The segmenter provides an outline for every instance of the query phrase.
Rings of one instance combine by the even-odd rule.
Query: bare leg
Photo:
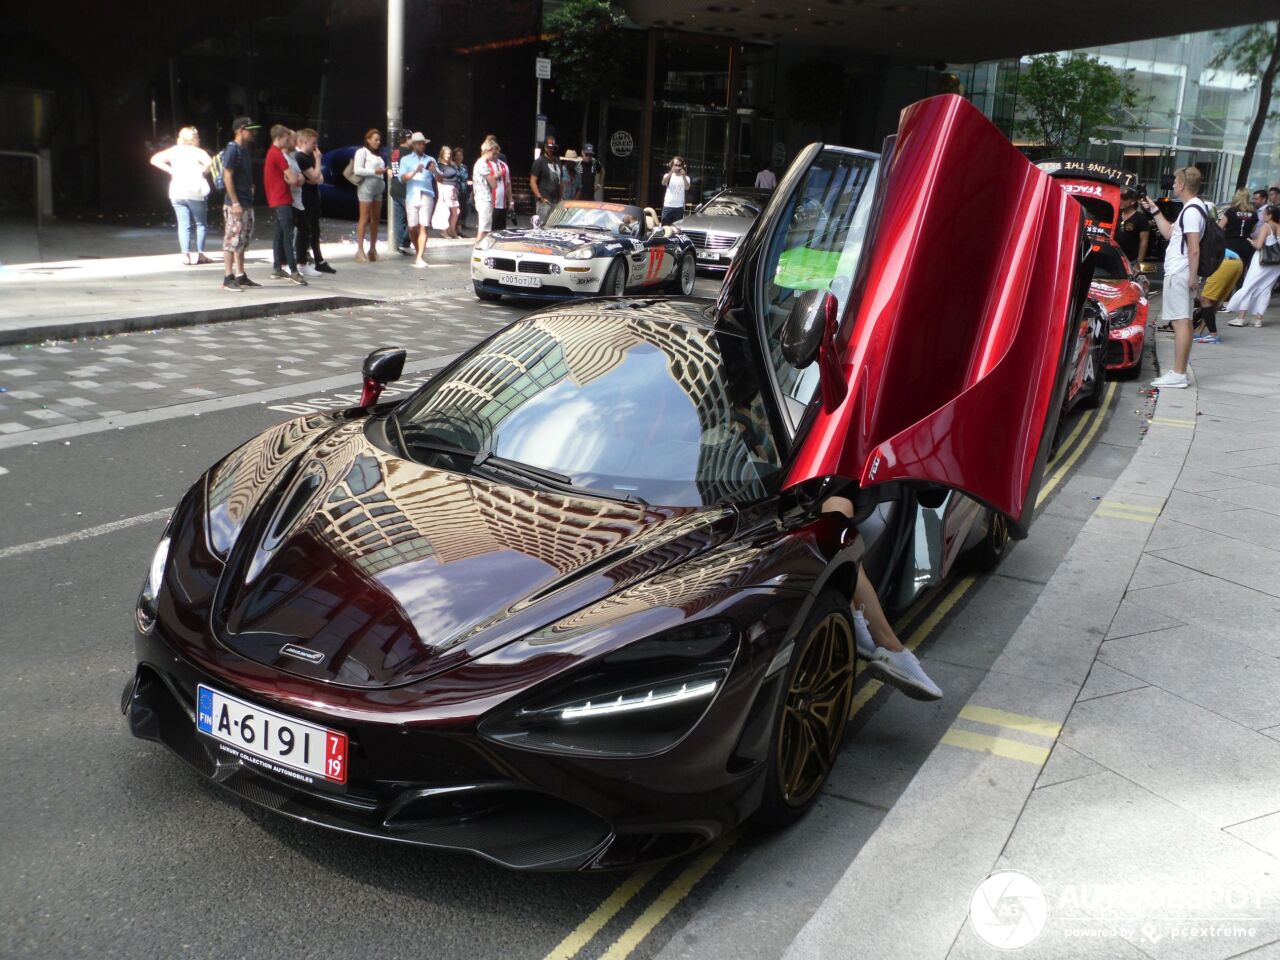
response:
[[[893,651],[903,650],[903,646],[887,619],[879,602],[878,597],[863,568],[859,566],[857,583],[854,594],[854,608],[861,607],[873,639],[877,646]]]
[[[855,635],[864,627],[873,648],[869,650],[858,640],[859,654],[866,662],[866,670],[872,676],[895,687],[913,699],[926,700],[939,700],[944,693],[928,675],[914,654],[902,645],[888,621],[872,585],[860,565],[853,598]],[[822,504],[823,511],[839,513],[850,520],[853,515],[853,505],[847,498],[831,497]]]
[[[361,201],[359,204],[359,214],[356,234],[357,248],[355,259],[357,261],[365,261],[367,258],[364,253],[364,244],[366,229],[369,217],[369,206],[368,202]]]
[[[426,228],[423,226],[418,226],[413,228],[416,251],[415,263],[420,263],[424,262],[424,256],[426,245]]]
[[[369,224],[368,228],[369,242],[368,260],[374,261],[378,258],[376,250],[380,221],[380,216],[382,205],[381,201],[373,201],[368,204],[369,212]]]
[[[1192,343],[1192,324],[1189,318],[1172,320],[1175,337],[1175,355],[1173,367],[1173,373],[1186,374]]]

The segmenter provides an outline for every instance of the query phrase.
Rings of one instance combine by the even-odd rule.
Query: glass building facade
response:
[[[1248,133],[1257,107],[1259,91],[1250,78],[1228,67],[1211,67],[1217,51],[1239,39],[1245,27],[1218,34],[1212,31],[1061,52],[1086,54],[1118,70],[1130,71],[1138,96],[1138,106],[1128,112],[1124,126],[1103,131],[1111,142],[1090,144],[1085,154],[1134,171],[1152,194],[1161,192],[1161,178],[1180,166],[1195,164],[1205,175],[1205,194],[1215,200],[1229,200],[1234,190]],[[1008,61],[950,66],[965,94],[1018,143],[1015,128],[1024,108],[1018,101],[1018,77],[1027,61]],[[1280,182],[1280,126],[1270,120],[1263,128],[1248,176],[1250,190]]]

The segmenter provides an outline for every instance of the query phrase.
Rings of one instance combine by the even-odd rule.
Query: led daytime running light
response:
[[[645,694],[628,697],[622,693],[615,699],[599,702],[587,701],[583,704],[563,708],[559,719],[568,720],[616,714],[665,706],[675,703],[711,696],[719,686],[717,680],[707,680],[693,685],[686,682],[679,687],[662,691],[650,690]]]

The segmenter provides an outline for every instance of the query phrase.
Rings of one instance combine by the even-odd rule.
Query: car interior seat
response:
[[[646,236],[650,234],[660,226],[660,219],[655,211],[652,207],[644,207],[645,231]]]

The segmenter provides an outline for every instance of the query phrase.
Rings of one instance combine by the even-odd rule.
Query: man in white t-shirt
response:
[[[499,148],[496,140],[488,137],[482,145],[479,157],[475,163],[472,172],[475,204],[478,216],[478,223],[476,240],[477,244],[493,231],[494,212],[496,201],[501,193],[505,202],[504,185],[497,157]]]
[[[691,182],[682,158],[678,156],[670,161],[669,168],[662,178],[662,184],[665,189],[660,221],[664,225],[669,225],[683,219],[686,199],[686,192]]]
[[[755,186],[760,189],[773,190],[777,187],[777,178],[771,168],[771,164],[766,162],[762,169],[758,172],[755,181]]]
[[[1172,369],[1151,383],[1155,388],[1182,389],[1188,386],[1187,368],[1192,344],[1192,315],[1200,280],[1198,273],[1200,240],[1210,217],[1207,208],[1198,195],[1202,182],[1202,172],[1193,165],[1175,171],[1173,193],[1184,205],[1174,222],[1168,221],[1149,197],[1144,198],[1145,209],[1153,215],[1160,233],[1168,242],[1164,258],[1164,275],[1162,293],[1162,320],[1172,325],[1175,336],[1175,354]]]

